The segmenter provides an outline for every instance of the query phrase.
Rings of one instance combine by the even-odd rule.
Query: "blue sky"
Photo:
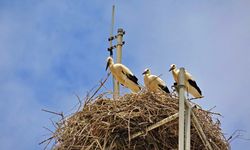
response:
[[[45,0],[41,1],[31,0],[18,1],[0,0],[0,107],[2,116],[0,120],[0,149],[8,150],[12,149],[31,150],[44,148],[37,144],[50,135],[42,126],[53,128],[49,119],[58,120],[56,116],[42,112],[41,109],[47,109],[59,112],[71,113],[73,108],[78,102],[75,94],[83,98],[90,89],[96,86],[101,78],[105,77],[105,61],[108,54],[106,50],[109,44],[107,40],[110,31],[111,11],[112,4],[116,5],[115,29],[122,27],[126,32],[124,39],[126,43],[123,50],[123,62],[139,77],[139,82],[143,85],[143,78],[141,74],[145,68],[150,67],[153,74],[162,74],[162,78],[166,81],[169,86],[174,82],[168,70],[170,64],[174,63],[185,68],[192,73],[204,94],[205,98],[197,102],[205,109],[216,107],[213,111],[219,112],[224,116],[221,117],[223,132],[228,136],[236,129],[246,130],[243,137],[250,138],[250,103],[249,99],[250,53],[250,0],[205,0],[201,1],[195,0],[186,1],[182,0],[160,0],[156,1],[142,0],[133,1],[95,0],[90,1],[72,0]],[[236,140],[231,143],[232,149],[247,149],[250,145],[250,141]],[[109,80],[105,90],[111,90],[111,80]]]

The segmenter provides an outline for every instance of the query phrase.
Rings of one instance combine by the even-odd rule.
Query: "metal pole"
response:
[[[110,34],[110,38],[113,37],[114,23],[114,19],[115,9],[115,5],[113,5],[112,8],[112,16],[111,25]],[[115,91],[115,86],[117,82],[114,77],[113,75],[113,91]],[[110,53],[111,57],[113,57],[113,50],[111,49]],[[111,47],[112,49],[113,44],[112,46],[112,41],[114,40],[110,40],[110,49]],[[116,99],[116,95],[114,93],[113,95],[113,99]]]
[[[122,57],[122,52],[123,38],[124,32],[122,28],[119,28],[118,31],[117,40],[117,44],[116,49],[117,47],[116,56],[116,63],[121,63]],[[114,99],[117,99],[119,96],[120,92],[119,83],[116,81],[114,85]]]
[[[115,9],[115,5],[113,5],[112,8],[112,17],[111,24],[110,33],[110,37],[114,36],[113,35],[114,23],[114,17]],[[110,47],[114,46],[112,44],[112,40],[110,40]],[[114,54],[111,52],[111,57],[114,57],[112,55]],[[112,51],[112,50],[111,49],[111,51]]]
[[[186,105],[185,110],[185,150],[190,150],[191,148],[191,139],[190,135],[191,121],[191,107],[189,103],[188,105]],[[190,102],[186,102],[188,103]]]
[[[185,72],[184,68],[180,68],[179,77],[178,75],[179,81],[179,86],[178,84],[179,94],[179,129],[178,146],[178,150],[185,150],[185,139],[184,141],[185,137],[184,132],[185,131],[184,124],[185,105],[184,106],[185,102],[185,83],[184,85],[185,78],[184,80],[185,76],[184,74]]]
[[[124,32],[122,28],[120,28],[118,29],[117,42],[117,59],[116,57],[117,63],[121,63],[122,52],[123,38]]]

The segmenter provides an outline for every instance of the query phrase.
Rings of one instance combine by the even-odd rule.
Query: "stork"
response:
[[[144,77],[144,83],[146,87],[146,89],[147,87],[149,91],[153,91],[154,92],[158,90],[159,89],[160,89],[167,93],[170,93],[168,88],[164,81],[162,79],[155,75],[151,75],[150,69],[147,68],[143,73]]]
[[[139,86],[137,77],[124,65],[119,63],[114,63],[114,62],[111,56],[107,58],[107,62],[106,71],[109,68],[112,74],[117,81],[122,85],[130,89],[131,91],[136,93],[140,91],[141,89],[141,87]]]
[[[186,91],[192,95],[195,97],[193,98],[202,98],[202,96],[203,98],[202,93],[200,89],[196,83],[196,82],[192,77],[190,73],[188,73],[185,69],[185,81]],[[179,69],[177,69],[175,64],[172,64],[170,67],[169,71],[172,71],[173,77],[176,83],[179,84],[178,75],[179,77]]]

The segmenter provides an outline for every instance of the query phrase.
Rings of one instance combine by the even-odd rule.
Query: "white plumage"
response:
[[[194,96],[195,98],[199,98],[203,97],[202,94],[201,90],[200,89],[197,85],[195,80],[192,77],[190,73],[188,73],[185,69],[185,84],[187,92]],[[168,71],[172,71],[173,77],[176,83],[178,84],[179,82],[178,77],[179,73],[179,69],[177,69],[175,64],[173,64],[170,66],[170,70]]]
[[[151,75],[151,73],[149,69],[148,68],[143,72],[144,78],[144,83],[146,87],[146,89],[147,87],[149,91],[153,91],[154,92],[158,90],[159,89],[160,89],[166,92],[166,93],[170,93],[168,88],[167,87],[165,83],[162,79],[155,75]]]
[[[140,91],[141,89],[138,83],[138,79],[137,78],[125,65],[118,63],[114,63],[114,62],[111,56],[107,58],[107,62],[106,71],[108,67],[109,68],[112,74],[117,81],[122,85],[130,89],[131,91],[136,93]]]

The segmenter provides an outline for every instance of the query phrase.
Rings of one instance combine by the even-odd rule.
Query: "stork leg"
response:
[[[171,86],[171,89],[174,91],[170,94],[175,96],[179,95],[178,87],[177,86],[177,82],[173,82],[175,83]]]

